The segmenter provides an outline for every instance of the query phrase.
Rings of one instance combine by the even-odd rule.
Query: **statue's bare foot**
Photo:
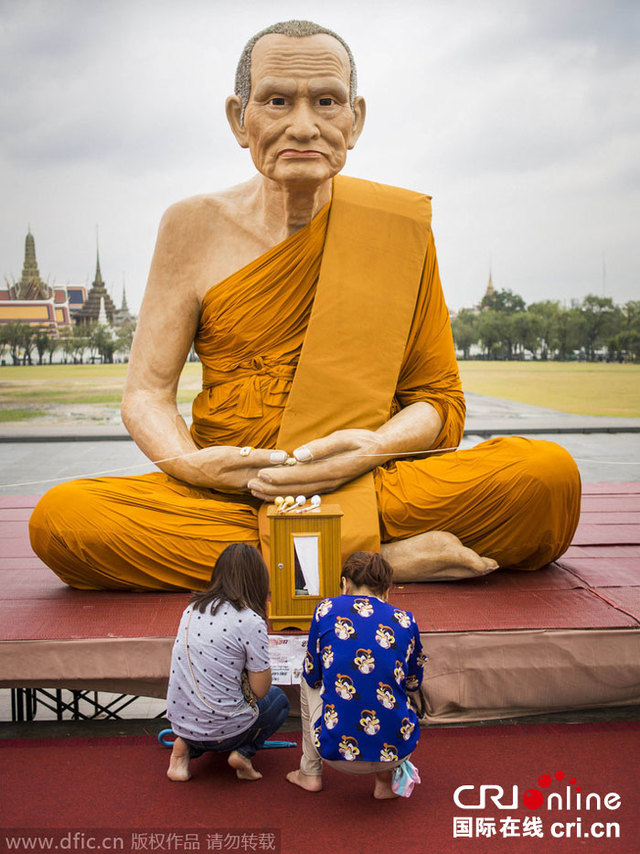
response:
[[[322,790],[322,776],[304,774],[298,769],[287,773],[286,778],[288,781],[310,792],[317,792]]]
[[[174,741],[170,760],[170,764],[167,773],[168,778],[173,781],[180,782],[188,781],[191,777],[189,770],[189,766],[190,758],[188,745],[178,736]]]
[[[405,539],[382,544],[382,555],[393,566],[395,583],[455,580],[482,576],[499,568],[497,562],[490,558],[481,556],[469,548],[465,547],[455,535],[444,531],[430,531]]]
[[[261,779],[263,775],[254,768],[250,759],[241,754],[237,751],[232,751],[229,755],[227,762],[230,766],[235,769],[238,779],[251,781]]]
[[[373,797],[377,799],[393,799],[400,796],[392,790],[392,772],[388,771],[375,774],[375,783]]]

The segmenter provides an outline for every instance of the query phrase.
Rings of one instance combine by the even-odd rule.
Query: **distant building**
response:
[[[75,315],[75,320],[78,325],[88,325],[99,321],[101,306],[104,301],[104,314],[108,322],[106,325],[114,326],[114,316],[116,312],[116,308],[114,303],[107,291],[106,286],[102,278],[100,267],[99,254],[97,252],[96,271],[95,278],[89,291],[85,302]]]
[[[67,285],[64,289],[68,296],[69,307],[72,320],[78,312],[83,306],[87,297],[86,287],[83,285]]]
[[[495,289],[492,280],[492,272],[490,269],[488,284],[485,292],[484,297],[491,297],[495,295]]]
[[[42,280],[37,263],[34,238],[29,229],[25,241],[25,255],[21,280],[6,283],[8,288],[0,291],[0,324],[18,323],[45,329],[54,336],[58,336],[63,328],[71,326],[75,314],[84,304],[87,292],[83,286],[70,285],[64,286],[50,286]]]
[[[34,238],[29,229],[25,239],[25,255],[21,280],[9,286],[10,299],[20,301],[42,301],[50,299],[52,295],[51,288],[41,279],[37,263]]]
[[[125,287],[123,286],[121,308],[116,310],[113,317],[113,325],[116,330],[120,329],[128,323],[133,322],[135,318],[130,312],[127,304]]]
[[[99,251],[97,252],[95,277],[89,292],[84,285],[50,285],[41,278],[37,262],[34,238],[29,228],[25,241],[25,255],[21,279],[10,282],[6,280],[7,289],[0,289],[0,324],[24,324],[46,330],[56,337],[75,323],[81,325],[100,324],[117,331],[128,324],[135,322],[135,318],[128,309],[124,286],[121,309],[117,309],[106,288],[100,269]]]
[[[482,306],[485,299],[493,297],[496,294],[492,279],[492,272],[490,268],[488,283],[484,294],[482,299],[478,303],[474,305],[471,311],[474,314],[479,314],[483,310]]]

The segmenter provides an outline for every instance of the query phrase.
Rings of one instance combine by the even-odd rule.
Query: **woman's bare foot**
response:
[[[189,765],[190,759],[188,746],[179,736],[174,741],[170,760],[170,764],[167,773],[168,778],[173,781],[180,782],[188,781],[191,777],[189,770]]]
[[[464,546],[456,536],[446,531],[430,531],[405,539],[382,544],[381,550],[384,558],[389,561],[394,571],[394,582],[399,583],[456,580],[483,576],[497,569],[499,564],[493,559],[479,555],[471,549]]]
[[[286,778],[288,781],[307,791],[314,792],[322,791],[322,777],[319,775],[310,775],[304,774],[298,769],[287,773]]]
[[[400,796],[392,790],[392,771],[376,773],[375,785],[373,795],[374,798],[379,799],[393,799]]]
[[[254,768],[250,759],[237,751],[232,751],[228,757],[228,764],[235,769],[238,779],[251,781],[261,779],[263,775]]]

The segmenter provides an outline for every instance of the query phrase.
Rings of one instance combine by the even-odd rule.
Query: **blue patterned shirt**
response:
[[[412,614],[371,596],[343,595],[318,602],[311,625],[304,665],[304,678],[312,688],[322,687],[323,708],[321,716],[313,722],[314,740],[322,757],[331,760],[362,761],[391,761],[404,758],[414,750],[419,739],[419,721],[407,698],[407,690],[416,690],[421,686],[424,661],[418,627]]]

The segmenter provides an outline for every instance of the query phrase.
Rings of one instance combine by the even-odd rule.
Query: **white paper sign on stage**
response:
[[[269,635],[269,647],[273,685],[295,685],[300,683],[307,643],[307,636],[301,636]]]

